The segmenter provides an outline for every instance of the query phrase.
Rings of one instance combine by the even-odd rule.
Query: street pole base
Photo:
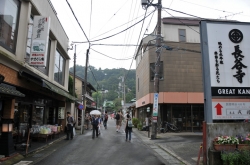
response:
[[[157,139],[156,138],[156,136],[155,135],[151,135],[151,140]]]

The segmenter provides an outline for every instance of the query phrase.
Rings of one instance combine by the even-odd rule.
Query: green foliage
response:
[[[143,125],[141,121],[140,121],[137,126],[139,128],[137,129],[141,131],[143,126]]]
[[[74,92],[73,94],[73,79],[70,75],[69,77],[68,82],[68,88],[69,94],[71,94],[73,96],[77,97],[77,94]]]
[[[137,118],[132,118],[132,122],[135,127],[136,129],[137,127],[137,126],[139,123],[139,119]]]
[[[250,151],[248,150],[244,150],[240,151],[237,150],[233,151],[229,151],[231,152],[227,151],[229,152],[223,151],[221,154],[221,158],[223,162],[223,165],[249,165],[250,163]]]

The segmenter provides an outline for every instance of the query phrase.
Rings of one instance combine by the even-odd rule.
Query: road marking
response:
[[[13,164],[16,165],[27,165],[32,163],[34,161],[20,161],[19,163]]]

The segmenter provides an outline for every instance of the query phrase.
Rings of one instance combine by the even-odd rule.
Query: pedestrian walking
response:
[[[88,112],[85,114],[85,122],[86,128],[84,129],[88,130],[89,128],[90,116]]]
[[[93,130],[92,137],[94,140],[96,134],[97,139],[98,137],[99,131],[98,133],[99,129],[98,131],[100,123],[100,119],[97,115],[94,115],[93,119],[92,117],[92,124]]]
[[[105,111],[104,121],[103,124],[105,128],[106,129],[107,129],[107,125],[108,117],[107,111]]]
[[[121,119],[120,115],[120,111],[117,112],[119,113],[117,113],[115,118],[116,120],[116,131],[117,133],[120,129],[120,124],[121,126],[120,121],[120,117]]]
[[[131,138],[132,126],[132,120],[129,114],[127,114],[127,119],[125,129],[126,137],[126,141],[127,141],[131,142]]]
[[[67,138],[64,140],[69,140],[69,136],[70,137],[72,141],[73,138],[73,127],[75,122],[73,116],[72,117],[70,112],[67,112]]]

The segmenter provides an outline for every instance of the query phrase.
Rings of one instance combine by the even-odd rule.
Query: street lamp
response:
[[[12,133],[13,127],[13,120],[11,119],[2,119],[2,131],[0,143],[0,155],[5,155],[5,157],[8,157],[14,154],[15,154],[13,139]]]

